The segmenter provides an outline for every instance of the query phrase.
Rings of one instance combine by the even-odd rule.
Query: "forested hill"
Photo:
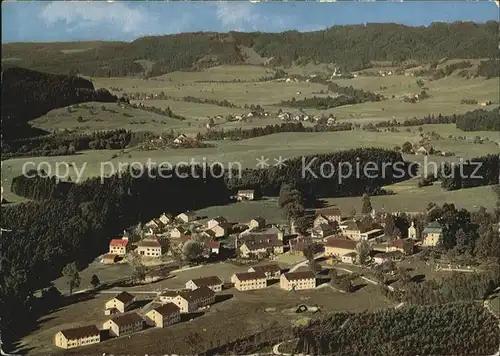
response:
[[[46,114],[50,110],[78,103],[89,101],[114,102],[118,98],[105,89],[95,90],[92,82],[86,79],[74,76],[49,74],[22,68],[9,68],[2,71],[2,126],[4,138],[21,135],[27,128],[26,124],[28,121]]]
[[[241,63],[246,59],[241,46],[253,48],[262,57],[270,60],[271,65],[283,65],[313,61],[335,64],[346,70],[355,70],[369,67],[371,61],[391,61],[402,65],[405,61],[430,62],[445,58],[495,58],[499,55],[498,42],[498,22],[490,21],[484,24],[476,24],[471,22],[435,23],[427,27],[411,27],[395,24],[375,24],[344,26],[334,26],[325,30],[303,33],[289,31],[281,33],[247,33],[233,32],[225,33],[203,32],[139,38],[131,43],[119,42],[27,43],[2,44],[2,66],[14,65],[54,73],[79,73],[89,76],[119,76],[142,73],[145,69],[136,61],[141,59],[153,62],[151,76],[182,69],[194,69],[222,64]]]

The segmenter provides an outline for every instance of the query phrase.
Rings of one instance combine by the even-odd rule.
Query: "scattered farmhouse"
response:
[[[357,242],[352,240],[337,238],[327,238],[325,246],[325,256],[333,256],[339,258],[343,257],[342,256],[352,252],[356,252],[356,248]]]
[[[138,331],[142,330],[144,325],[144,321],[140,315],[134,312],[131,313],[119,315],[108,320],[103,324],[103,329],[109,330],[109,334],[116,337],[131,334]]]
[[[281,275],[281,269],[278,264],[272,263],[274,264],[269,264],[257,266],[254,266],[248,269],[248,272],[256,272],[265,275],[267,280],[270,280],[279,279]]]
[[[261,217],[255,217],[250,221],[248,225],[250,229],[259,229],[265,227],[266,223],[265,219]]]
[[[123,313],[131,306],[135,299],[135,296],[125,291],[123,291],[105,303],[105,314],[108,315],[113,314],[117,312]]]
[[[181,238],[184,236],[192,235],[190,234],[192,233],[188,230],[187,230],[181,226],[179,226],[171,230],[170,235],[171,238]]]
[[[188,223],[193,221],[196,220],[196,216],[194,212],[183,212],[185,213],[181,213],[176,216],[176,219],[184,223]]]
[[[340,227],[343,235],[351,239],[356,241],[363,240],[368,240],[374,238],[383,234],[383,231],[380,229],[374,229],[370,226],[365,225],[360,221],[356,219],[350,220],[344,222],[340,224]]]
[[[421,144],[423,145],[419,145],[415,146],[414,151],[416,155],[430,155],[434,153],[434,149],[432,145],[428,144]]]
[[[77,347],[84,346],[100,342],[100,330],[94,325],[89,325],[68,329],[62,330],[55,334],[54,340],[54,344],[59,347],[65,349],[75,348]]]
[[[186,283],[186,289],[195,290],[202,287],[206,287],[210,288],[213,292],[218,292],[222,291],[223,283],[223,282],[219,277],[215,276],[208,276],[210,277],[206,277],[194,279],[191,280]]]
[[[146,313],[146,322],[150,325],[161,328],[180,322],[180,308],[176,305],[172,303],[166,303]]]
[[[422,246],[431,247],[433,247],[437,245],[440,241],[442,237],[443,230],[441,225],[437,222],[430,222],[423,231],[422,234]]]
[[[236,197],[238,201],[253,200],[255,199],[255,194],[254,190],[239,190]]]
[[[136,251],[139,255],[143,256],[152,257],[159,257],[161,256],[163,252],[161,243],[156,239],[145,239],[138,242]]]
[[[334,222],[340,223],[342,219],[342,215],[340,209],[337,207],[327,207],[329,208],[317,209],[316,211],[316,215],[313,223],[313,227],[320,226],[318,225],[325,224],[330,224]]]
[[[112,239],[109,244],[109,253],[114,255],[123,256],[130,251],[130,244],[127,237],[124,237],[120,239]]]
[[[187,139],[187,136],[183,134],[180,134],[173,142],[176,144],[180,144],[184,143]]]
[[[244,291],[252,290],[263,289],[267,287],[267,279],[265,274],[261,272],[245,272],[243,273],[236,273],[231,277],[231,281],[234,285],[237,290]]]
[[[309,271],[303,271],[291,272],[281,275],[280,280],[280,288],[287,290],[299,290],[312,289],[316,287],[316,280],[315,276],[313,272],[308,270]]]

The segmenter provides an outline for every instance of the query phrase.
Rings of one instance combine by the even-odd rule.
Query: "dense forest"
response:
[[[143,67],[135,61],[141,58],[155,62],[149,75],[158,75],[181,69],[194,69],[223,64],[243,63],[245,57],[240,50],[241,46],[250,47],[257,51],[262,57],[273,58],[273,65],[286,65],[311,61],[326,63],[335,63],[343,70],[357,70],[369,67],[371,61],[389,61],[400,63],[410,60],[427,63],[445,58],[496,58],[499,52],[497,40],[499,23],[494,20],[483,24],[477,24],[470,22],[434,23],[427,27],[411,27],[395,24],[377,24],[334,26],[324,30],[304,33],[289,31],[281,33],[267,33],[257,32],[249,33],[233,32],[225,33],[201,32],[139,38],[131,43],[119,42],[93,42],[73,44],[52,43],[44,45],[36,44],[15,43],[2,45],[2,58],[18,58],[15,64],[22,67],[50,72],[67,74],[78,73],[89,76],[122,76],[144,72]],[[86,50],[64,54],[61,49],[81,48]],[[9,62],[3,62],[2,66],[7,66]]]
[[[362,195],[363,193],[376,194],[384,193],[380,187],[407,179],[410,175],[408,163],[404,161],[400,153],[388,150],[376,148],[362,148],[326,154],[321,154],[288,159],[285,167],[271,167],[267,169],[248,169],[242,171],[241,177],[236,174],[229,175],[227,184],[230,189],[259,189],[263,195],[274,196],[278,195],[282,184],[288,183],[298,188],[309,196],[333,197]],[[371,167],[368,174],[363,173],[369,164]],[[374,162],[377,168],[372,169]]]
[[[492,60],[482,61],[479,66],[477,72],[478,75],[488,78],[493,78],[497,77],[497,79],[500,75],[500,61],[497,59],[490,59]]]
[[[456,115],[456,127],[463,131],[500,131],[500,106],[495,109],[490,111],[481,109],[459,115]]]
[[[474,158],[465,162],[455,163],[448,163],[444,165],[438,175],[438,177],[442,182],[442,187],[447,190],[453,190],[488,185],[498,184],[500,175],[500,159],[499,155],[491,155],[493,154],[482,157]]]
[[[458,303],[435,306],[418,306],[402,308],[398,310],[386,310],[374,313],[343,313],[329,314],[312,321],[310,325],[296,332],[299,339],[297,345],[296,352],[318,355],[354,355],[393,356],[418,354],[423,355],[489,355],[497,352],[500,341],[496,319],[481,306],[473,303]]]
[[[95,178],[87,180],[80,184],[73,184],[52,179],[37,177],[15,182],[13,188],[26,195],[41,200],[12,206],[1,205],[1,228],[11,230],[0,235],[0,307],[2,340],[7,344],[39,316],[33,309],[32,293],[39,288],[47,287],[50,280],[58,277],[63,266],[74,261],[80,266],[106,251],[109,240],[134,223],[146,221],[164,212],[176,213],[229,202],[230,193],[222,178],[213,178],[209,173],[206,179],[199,179],[202,167],[179,167],[179,173],[187,176],[172,174],[167,185],[154,169],[148,174],[141,175],[134,171],[106,179]],[[161,174],[169,173],[164,169]],[[218,174],[214,168],[214,175]]]
[[[19,138],[29,130],[26,123],[31,120],[41,116],[53,109],[89,101],[116,102],[118,98],[105,89],[95,90],[91,81],[77,76],[59,75],[49,74],[21,68],[2,69],[2,133],[4,139]]]

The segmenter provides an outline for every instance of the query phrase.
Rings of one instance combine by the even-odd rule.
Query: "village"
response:
[[[358,214],[347,216],[336,206],[314,209],[314,217],[306,235],[297,232],[293,221],[286,227],[267,222],[264,218],[256,216],[248,222],[230,222],[222,216],[201,219],[192,212],[184,212],[175,216],[164,214],[142,225],[141,240],[135,241],[126,234],[119,238],[112,239],[109,244],[109,252],[101,257],[100,262],[105,265],[119,265],[132,256],[150,261],[157,261],[184,252],[201,261],[202,268],[227,259],[235,259],[248,267],[246,272],[234,272],[229,281],[217,275],[194,278],[186,282],[184,288],[161,290],[151,302],[138,308],[136,295],[126,291],[119,292],[104,303],[102,313],[110,318],[98,326],[94,324],[57,331],[52,342],[58,347],[68,349],[94,344],[108,339],[126,336],[151,328],[163,328],[187,320],[196,323],[190,316],[194,313],[209,311],[217,300],[225,302],[221,292],[232,289],[247,293],[268,288],[277,288],[289,293],[297,293],[327,286],[321,274],[337,264],[348,265],[363,265],[368,269],[401,261],[418,251],[438,245],[444,231],[437,222],[429,223],[421,232],[412,222],[405,234],[398,232],[391,236],[384,235],[385,213]],[[301,262],[288,269],[278,262],[278,257],[286,254],[304,257]],[[236,198],[241,204],[258,198],[253,190],[239,190]]]

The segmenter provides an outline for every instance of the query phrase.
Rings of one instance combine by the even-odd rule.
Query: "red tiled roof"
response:
[[[128,240],[124,239],[112,239],[109,244],[110,247],[126,247],[128,243]]]
[[[219,248],[220,246],[220,242],[216,241],[206,241],[205,243],[205,247],[210,248]]]
[[[325,246],[328,247],[339,248],[344,249],[355,250],[356,248],[357,242],[352,240],[336,238],[327,238]]]

